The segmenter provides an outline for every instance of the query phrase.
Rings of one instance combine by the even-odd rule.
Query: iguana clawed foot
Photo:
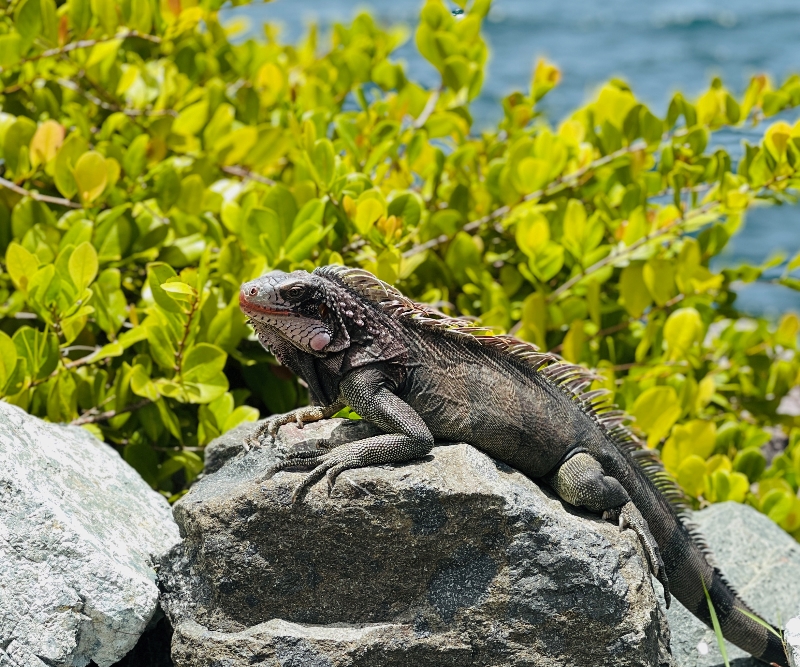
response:
[[[663,586],[665,603],[666,607],[669,608],[671,599],[666,571],[657,542],[651,533],[647,522],[632,502],[627,502],[624,506],[603,512],[603,519],[608,519],[619,523],[620,530],[627,528],[633,529],[643,546],[648,560],[651,572]]]
[[[244,451],[261,447],[263,437],[268,436],[268,443],[274,442],[279,428],[284,425],[295,422],[298,428],[302,429],[305,424],[321,420],[330,417],[343,407],[343,403],[338,402],[330,406],[305,406],[281,415],[272,416],[266,420],[249,436],[244,441]]]
[[[300,466],[313,468],[303,479],[293,493],[292,502],[296,501],[302,492],[326,476],[329,495],[332,490],[338,475],[345,470],[391,463],[397,463],[420,458],[429,452],[433,443],[433,438],[414,438],[400,434],[383,434],[344,444],[327,451],[316,450],[296,453],[273,465],[266,473],[265,479],[269,478],[279,471]]]
[[[348,446],[344,445],[334,451],[326,451],[314,450],[302,452],[297,452],[272,466],[265,475],[264,480],[269,479],[278,472],[289,468],[302,467],[312,468],[293,492],[292,497],[292,504],[296,501],[304,491],[321,479],[326,477],[329,496],[332,491],[338,475],[345,470],[363,465],[359,460],[352,448],[348,452]]]

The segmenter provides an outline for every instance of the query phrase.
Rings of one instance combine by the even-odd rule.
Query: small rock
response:
[[[0,667],[82,667],[92,661],[100,667],[106,667],[120,660],[137,642],[157,608],[158,590],[150,560],[180,540],[166,500],[151,489],[129,465],[109,446],[96,439],[86,429],[47,423],[0,401]]]
[[[673,665],[667,649],[669,637],[636,535],[569,507],[519,473],[465,444],[439,446],[425,459],[400,465],[363,468],[343,472],[329,498],[323,479],[293,506],[290,495],[304,473],[285,471],[264,482],[262,476],[283,448],[305,449],[322,440],[346,442],[376,433],[376,428],[362,421],[331,420],[298,428],[290,424],[280,430],[278,441],[232,459],[198,482],[173,510],[185,540],[162,559],[159,573],[163,607],[174,627],[173,658],[177,667],[248,666],[254,663],[309,667],[469,666]],[[209,449],[224,450],[217,442]]]
[[[800,545],[768,517],[751,507],[739,503],[727,502],[713,505],[694,514],[694,518],[710,545],[720,568],[745,601],[763,618],[776,625],[800,614]],[[691,614],[677,602],[666,612],[672,633],[672,653],[680,667],[723,667],[724,663],[713,631]],[[760,667],[764,665],[727,641],[726,650],[732,667]],[[699,650],[699,646],[705,646],[706,651]]]

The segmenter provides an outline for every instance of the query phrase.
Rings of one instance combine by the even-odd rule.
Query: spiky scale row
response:
[[[464,320],[443,315],[404,296],[400,291],[364,270],[332,265],[315,269],[317,274],[333,280],[380,307],[385,312],[396,318],[409,318],[423,326],[435,328],[449,335],[473,337],[483,345],[524,362],[574,399],[578,406],[602,428],[614,445],[631,456],[672,506],[691,538],[711,564],[715,566],[713,552],[699,529],[691,519],[691,503],[685,493],[664,467],[657,450],[647,448],[645,443],[624,425],[634,419],[607,400],[596,400],[607,396],[608,390],[585,390],[595,381],[603,378],[586,368],[568,363],[554,353],[540,351],[537,346],[512,336],[487,334],[488,329],[465,325]],[[720,574],[727,585],[733,589],[729,582]]]

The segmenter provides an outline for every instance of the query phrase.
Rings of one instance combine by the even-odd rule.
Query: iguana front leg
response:
[[[430,451],[434,443],[433,436],[422,418],[406,403],[386,388],[382,374],[374,369],[359,369],[347,375],[340,385],[341,396],[360,416],[386,430],[386,434],[367,438],[343,445],[324,453],[303,452],[279,462],[266,472],[266,479],[286,468],[301,466],[313,468],[293,493],[293,501],[307,488],[326,475],[330,492],[337,477],[342,471],[353,468],[407,461],[422,457]]]
[[[619,522],[620,530],[631,527],[637,535],[644,548],[652,574],[663,584],[665,603],[668,609],[671,599],[666,572],[657,542],[651,533],[647,522],[632,502],[628,494],[617,479],[606,475],[600,463],[587,453],[579,452],[568,459],[547,476],[547,480],[561,498],[572,505],[585,507],[590,510],[602,514],[603,518]]]
[[[305,424],[329,418],[345,406],[345,402],[340,400],[329,406],[317,406],[311,405],[302,407],[281,415],[269,418],[245,439],[245,451],[260,446],[260,441],[266,433],[273,441],[280,426],[295,422],[300,429]]]

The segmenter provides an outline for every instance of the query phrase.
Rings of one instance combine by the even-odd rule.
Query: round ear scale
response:
[[[317,351],[321,351],[329,344],[331,340],[331,336],[326,332],[320,332],[313,337],[310,342],[310,346],[313,350]]]

